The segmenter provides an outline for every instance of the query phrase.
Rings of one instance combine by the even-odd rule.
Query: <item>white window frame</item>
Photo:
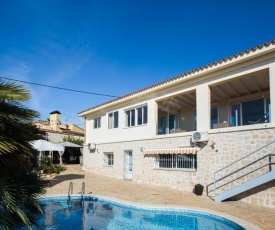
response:
[[[135,126],[137,118],[135,117],[137,117],[136,114],[137,113],[136,109],[133,109],[125,111],[126,117],[126,126],[129,127]],[[134,118],[132,121],[132,116],[134,116]],[[129,123],[128,121],[129,119]]]
[[[104,152],[104,163],[103,161],[104,166],[113,167],[114,163],[114,156],[113,152]]]
[[[101,117],[98,117],[94,119],[94,129],[102,128],[101,127]]]
[[[148,105],[144,105],[144,106],[137,107],[136,109],[137,119],[136,124],[138,125],[144,125],[148,123]],[[141,109],[142,109],[142,120],[141,124],[138,123],[138,110]],[[145,114],[144,110],[145,106],[147,108],[147,112],[146,117],[147,115],[146,119],[146,123],[144,120],[145,120],[145,116],[144,112]]]
[[[116,111],[108,113],[108,129],[112,129],[120,127],[119,126],[119,111]],[[115,115],[117,112],[117,127],[115,127]],[[110,119],[110,115],[112,114],[112,116]],[[111,119],[111,124],[110,122]]]
[[[139,106],[135,108],[130,108],[132,109],[125,110],[125,125],[126,127],[130,127],[144,125],[148,123],[148,105],[142,105],[144,106]],[[142,117],[142,121],[139,125],[138,121],[139,109],[143,110],[141,115]],[[145,120],[145,107],[147,108],[146,121]],[[133,113],[134,113],[134,123],[131,118]],[[128,123],[128,117],[130,118]]]

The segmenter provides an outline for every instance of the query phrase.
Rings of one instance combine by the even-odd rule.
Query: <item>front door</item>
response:
[[[124,179],[128,180],[132,180],[132,171],[133,161],[132,154],[132,150],[125,150],[124,153]]]

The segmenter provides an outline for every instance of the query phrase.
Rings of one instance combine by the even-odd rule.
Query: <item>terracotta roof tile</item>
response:
[[[230,61],[237,58],[255,51],[260,50],[265,47],[268,47],[275,44],[275,40],[271,40],[271,41],[250,49],[238,53],[217,61],[195,69],[182,74],[168,79],[163,81],[144,88],[133,92],[114,99],[101,104],[90,108],[80,112],[77,114],[80,114],[108,104],[118,101],[145,91],[151,89],[155,88],[159,86],[164,85],[175,80],[182,79],[188,76],[197,72],[203,71],[205,69],[211,68],[211,67],[219,65],[228,61]]]

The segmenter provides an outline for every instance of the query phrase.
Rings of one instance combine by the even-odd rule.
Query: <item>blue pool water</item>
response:
[[[33,229],[62,230],[67,230],[71,229],[76,230],[80,229],[91,230],[103,230],[107,229],[118,230],[139,230],[143,229],[150,230],[164,230],[172,229],[191,230],[195,229],[202,230],[243,230],[244,228],[226,219],[210,214],[195,211],[167,209],[163,210],[155,208],[141,208],[128,205],[124,205],[114,202],[87,196],[81,202],[79,197],[71,199],[71,202],[68,206],[66,197],[61,197],[41,199],[41,205],[45,211],[45,216],[39,222],[40,226]]]

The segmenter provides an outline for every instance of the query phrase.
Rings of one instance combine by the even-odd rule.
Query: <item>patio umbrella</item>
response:
[[[32,141],[29,143],[33,146],[34,150],[35,148],[38,152],[39,150],[38,163],[40,166],[41,154],[42,156],[41,152],[44,151],[51,151],[49,152],[56,151],[60,151],[64,152],[64,147],[45,140],[34,140],[36,141]]]
[[[45,140],[34,140],[36,141],[31,141],[30,143],[33,147],[35,149],[39,151],[64,151],[64,147]]]
[[[69,142],[65,142],[58,144],[64,147],[82,147],[84,146],[79,145]]]

